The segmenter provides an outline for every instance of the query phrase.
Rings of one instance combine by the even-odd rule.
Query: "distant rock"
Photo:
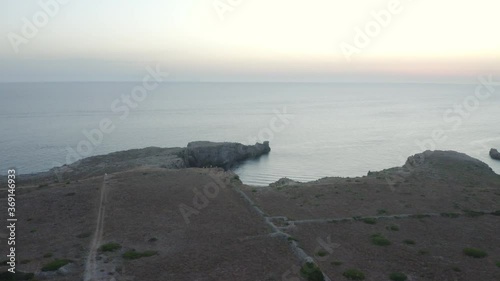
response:
[[[496,160],[500,160],[500,151],[499,153],[497,149],[493,149],[493,147],[490,151],[490,157]]]
[[[238,143],[233,143],[223,142],[219,143],[203,141],[189,143],[185,151],[184,161],[187,167],[220,167],[226,169],[228,169],[234,166],[238,163],[245,160],[258,157],[262,155],[270,152],[269,142],[267,141],[262,144],[258,143],[254,145],[245,145]]]

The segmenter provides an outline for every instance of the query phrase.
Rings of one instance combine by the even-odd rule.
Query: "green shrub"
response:
[[[134,250],[131,250],[126,252],[121,256],[125,259],[134,260],[134,259],[138,259],[144,257],[148,257],[152,256],[157,255],[158,252],[156,251],[150,251],[138,252]]]
[[[324,281],[324,277],[323,274],[317,265],[313,263],[309,262],[308,262],[304,264],[300,270],[301,275],[307,280],[310,281]]]
[[[496,262],[496,266],[500,268],[500,262]]]
[[[324,251],[325,250],[321,250],[317,252],[316,255],[320,257],[324,257],[324,256],[328,255],[328,252]]]
[[[430,215],[426,214],[415,214],[417,215],[412,215],[409,217],[414,218],[421,219],[430,217]]]
[[[403,281],[407,280],[407,276],[403,273],[399,272],[394,272],[389,275],[390,280],[395,281]]]
[[[106,244],[105,244],[100,247],[99,250],[103,252],[112,252],[121,248],[121,245],[117,243],[111,242]]]
[[[71,260],[65,259],[57,259],[43,266],[41,270],[45,272],[48,271],[55,271],[71,262]]]
[[[481,211],[465,210],[463,210],[466,216],[471,217],[477,217],[485,215],[485,213]]]
[[[402,241],[404,242],[402,243],[409,245],[414,245],[417,243],[413,240],[407,239]]]
[[[391,244],[391,242],[386,238],[380,234],[375,234],[371,236],[371,240],[372,244],[379,246],[387,246]]]
[[[332,264],[330,265],[339,266],[343,264],[343,262],[339,261],[334,261],[330,263]]]
[[[364,280],[365,278],[365,276],[363,272],[357,269],[347,269],[343,274],[343,276],[351,280]]]
[[[387,214],[387,210],[383,209],[378,209],[377,211],[377,215],[382,215]]]
[[[368,224],[376,224],[377,220],[374,218],[364,218],[363,221],[364,222]]]
[[[442,218],[443,217],[453,218],[457,218],[461,215],[457,213],[441,213]]]
[[[43,258],[49,258],[53,256],[53,253],[47,253],[43,255]]]
[[[90,232],[87,232],[79,234],[75,237],[80,238],[85,238],[90,237],[92,233]]]
[[[400,230],[398,225],[391,224],[391,225],[386,227],[387,230],[395,231],[399,231]]]
[[[476,258],[483,258],[487,256],[487,253],[479,249],[473,248],[465,248],[463,251],[464,254],[471,257]]]

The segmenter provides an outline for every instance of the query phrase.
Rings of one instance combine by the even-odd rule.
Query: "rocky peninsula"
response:
[[[500,240],[498,233],[500,222],[500,177],[485,163],[461,153],[450,151],[427,151],[409,157],[403,166],[369,173],[365,176],[351,178],[329,177],[305,183],[284,178],[266,187],[245,186],[230,169],[242,161],[269,153],[269,143],[248,146],[232,143],[193,142],[182,148],[144,148],[92,157],[37,175],[20,175],[16,196],[16,205],[19,221],[17,229],[16,280],[108,280],[125,281],[190,280],[296,281],[347,280],[434,280],[500,280]],[[7,236],[3,235],[1,251],[6,252]],[[1,212],[0,219],[7,220],[6,212]],[[6,191],[0,198],[6,203]],[[0,270],[6,271],[5,261]],[[1,278],[10,276],[4,271]]]
[[[245,145],[238,143],[198,141],[188,143],[187,147],[183,148],[168,148],[152,147],[115,152],[105,155],[94,156],[82,159],[71,164],[53,168],[47,172],[24,175],[20,179],[25,183],[29,183],[34,184],[44,182],[44,183],[59,182],[75,180],[94,176],[119,172],[137,168],[163,168],[170,169],[218,167],[222,168],[226,170],[231,168],[246,160],[259,157],[270,152],[269,142],[257,143],[254,145]]]

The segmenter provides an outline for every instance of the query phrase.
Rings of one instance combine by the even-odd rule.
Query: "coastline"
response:
[[[496,229],[500,218],[500,178],[487,164],[461,153],[450,151],[428,151],[409,157],[405,165],[353,178],[329,177],[305,183],[282,179],[268,186],[260,187],[244,185],[229,168],[240,162],[269,152],[269,145],[244,146],[232,143],[196,143],[185,148],[151,148],[121,152],[84,159],[65,168],[61,182],[52,173],[38,175],[20,182],[17,191],[18,213],[24,217],[18,227],[19,256],[24,262],[17,265],[21,272],[33,273],[36,278],[59,281],[78,280],[83,277],[99,280],[112,275],[117,281],[140,277],[143,281],[169,280],[187,281],[210,275],[215,280],[226,280],[227,274],[233,279],[248,281],[300,278],[300,270],[309,267],[327,280],[339,280],[347,268],[358,268],[373,280],[382,280],[396,268],[415,278],[423,275],[429,280],[445,280],[450,274],[457,280],[494,280],[499,276],[494,265],[500,254],[500,249],[491,246],[499,243]],[[466,247],[480,248],[489,254],[483,261],[472,259],[462,253]],[[41,267],[55,258],[67,260],[67,264],[54,271],[42,271]],[[110,242],[120,246],[115,250],[108,252],[101,249]],[[126,258],[131,253],[149,253],[133,261]],[[468,269],[462,272],[450,271],[451,265]],[[386,244],[373,244],[374,235]],[[170,269],[165,271],[155,270],[166,267]]]

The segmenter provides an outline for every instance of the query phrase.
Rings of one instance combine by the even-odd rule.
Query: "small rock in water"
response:
[[[492,148],[490,151],[490,157],[496,160],[500,160],[500,152],[497,151],[499,150]]]

